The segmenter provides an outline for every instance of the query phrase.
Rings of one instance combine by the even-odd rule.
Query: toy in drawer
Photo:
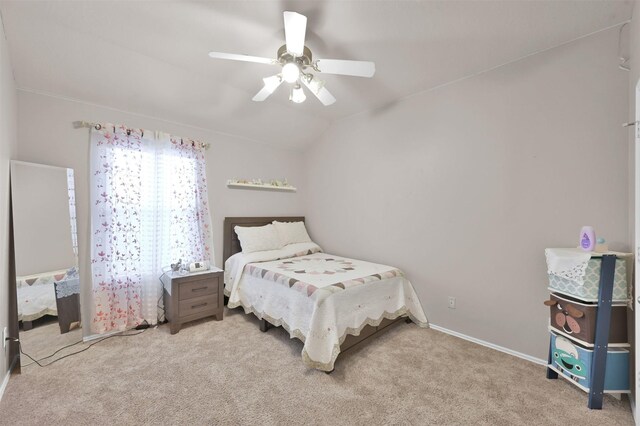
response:
[[[550,299],[543,303],[550,307],[550,326],[561,334],[570,336],[572,338],[587,346],[593,346],[595,339],[596,317],[598,306],[594,304],[585,303],[569,297],[556,294],[551,294]],[[610,344],[626,344],[628,340],[627,331],[627,315],[625,303],[618,303],[613,305],[610,318],[609,341]]]
[[[593,302],[597,302],[600,279],[601,265],[602,257],[592,257],[588,262],[584,276],[583,283],[553,274],[548,274],[549,280],[549,287],[551,291],[575,297],[585,301]],[[627,269],[625,259],[617,258],[616,263],[613,290],[613,301],[625,301],[628,299],[627,286]]]
[[[593,350],[586,349],[572,342],[567,338],[551,333],[551,344],[552,366],[561,374],[574,381],[585,390],[591,389],[591,366],[593,359]],[[628,350],[619,348],[609,348],[607,354],[604,387],[604,392],[609,392],[624,393],[629,391],[629,354]]]

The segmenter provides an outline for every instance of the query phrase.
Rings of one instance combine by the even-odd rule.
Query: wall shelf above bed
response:
[[[262,190],[278,191],[291,192],[296,192],[298,188],[291,186],[280,186],[264,183],[260,184],[250,183],[239,183],[228,181],[227,183],[227,187],[233,189],[239,189]]]

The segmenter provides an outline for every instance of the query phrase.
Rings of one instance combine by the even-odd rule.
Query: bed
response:
[[[223,259],[225,266],[225,291],[229,308],[242,308],[246,314],[253,313],[261,322],[261,330],[265,331],[271,326],[281,326],[293,337],[303,341],[302,359],[307,366],[327,372],[332,372],[338,355],[387,329],[391,326],[405,321],[414,323],[421,327],[428,327],[428,322],[413,287],[398,268],[327,254],[312,241],[290,244],[278,250],[243,253],[235,227],[259,227],[275,222],[304,222],[304,217],[226,217],[224,223]]]
[[[68,332],[72,324],[80,321],[79,302],[79,279],[77,269],[73,267],[68,269],[35,274],[27,276],[20,276],[16,278],[18,309],[18,320],[22,322],[24,331],[32,329],[32,322],[46,315],[57,316],[62,334]]]

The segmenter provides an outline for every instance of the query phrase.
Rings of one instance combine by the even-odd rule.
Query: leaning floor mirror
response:
[[[20,331],[19,335],[22,351],[33,359],[40,360],[46,365],[48,355],[64,346],[81,340],[80,319],[80,286],[78,270],[78,258],[74,178],[73,169],[16,161],[11,161],[11,187],[16,278],[17,312]],[[23,367],[35,361],[21,355],[21,363]]]

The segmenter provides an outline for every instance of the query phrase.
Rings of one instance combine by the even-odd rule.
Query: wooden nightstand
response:
[[[223,271],[215,267],[207,271],[183,275],[169,272],[162,275],[161,279],[164,288],[163,292],[166,317],[170,324],[171,335],[179,332],[182,324],[209,316],[215,316],[218,321],[223,320],[224,302],[223,286],[224,287]]]

